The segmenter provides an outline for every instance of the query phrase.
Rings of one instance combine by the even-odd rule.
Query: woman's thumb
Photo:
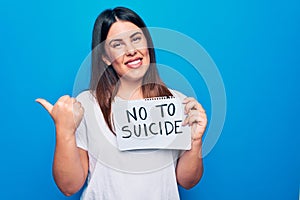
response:
[[[37,102],[41,104],[49,113],[50,114],[51,114],[53,107],[53,105],[46,100],[41,98],[39,98],[35,100]]]

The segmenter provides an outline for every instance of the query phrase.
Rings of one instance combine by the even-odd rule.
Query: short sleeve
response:
[[[76,130],[75,134],[77,147],[79,147],[85,150],[89,149],[87,147],[87,134],[86,121],[84,117],[83,118],[81,122]]]
[[[75,135],[77,147],[81,148],[87,151],[88,149],[88,133],[86,115],[86,111],[77,129],[76,130]],[[86,105],[91,102],[89,102],[90,96],[91,95],[90,91],[83,91],[83,92],[79,94],[76,98],[77,101],[80,102],[83,107],[86,108]]]
[[[185,95],[180,92],[176,90],[169,89],[173,95],[183,101],[184,99],[185,97],[186,99],[186,95]]]

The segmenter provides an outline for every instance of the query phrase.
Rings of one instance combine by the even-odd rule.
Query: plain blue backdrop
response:
[[[148,26],[169,28],[183,33],[191,37],[203,46],[216,63],[224,81],[227,97],[227,113],[224,129],[214,149],[204,158],[205,172],[201,182],[191,190],[180,189],[182,200],[257,199],[287,200],[298,199],[300,178],[300,130],[299,126],[300,100],[299,76],[300,72],[300,2],[295,0],[278,1],[274,0],[256,0],[200,1],[192,0],[178,1],[164,0],[140,1],[136,0],[126,1],[117,0],[109,1],[58,0],[46,1],[31,0],[27,1],[14,1],[2,0],[0,4],[1,92],[1,138],[0,142],[1,152],[0,183],[1,199],[43,199],[48,200],[79,199],[79,194],[69,198],[63,196],[54,183],[51,170],[55,141],[54,126],[50,117],[42,107],[34,102],[35,98],[44,97],[53,103],[63,94],[72,94],[73,84],[78,68],[90,51],[92,26],[96,17],[102,10],[120,5],[127,6],[140,14]],[[209,96],[202,81],[190,76],[190,80],[200,97],[199,101],[207,108],[209,114],[210,103]],[[168,54],[161,53],[159,61],[175,67],[178,62],[173,60]],[[162,78],[169,79],[168,74],[162,74]]]

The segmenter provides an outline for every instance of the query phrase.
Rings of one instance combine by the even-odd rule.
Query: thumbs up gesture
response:
[[[64,132],[70,132],[74,133],[81,121],[84,113],[84,108],[80,105],[82,104],[75,99],[67,95],[64,96],[60,97],[57,102],[53,105],[46,100],[40,98],[36,99],[36,102],[40,103],[48,112],[51,116],[54,121],[56,128]]]

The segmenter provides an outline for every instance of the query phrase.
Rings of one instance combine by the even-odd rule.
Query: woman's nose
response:
[[[126,45],[126,53],[125,51],[126,55],[134,55],[136,53],[136,49],[135,46],[130,43]]]

